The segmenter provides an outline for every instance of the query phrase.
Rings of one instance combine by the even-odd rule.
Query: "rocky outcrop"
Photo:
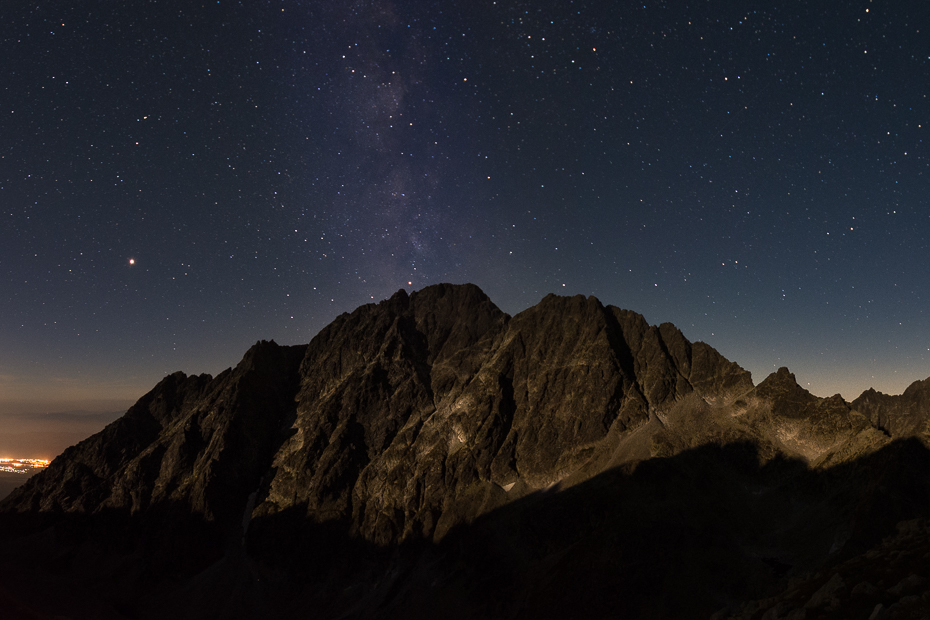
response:
[[[912,384],[900,395],[887,395],[872,389],[867,390],[852,402],[851,406],[867,417],[874,426],[882,430],[892,438],[918,437],[930,439],[930,378]]]
[[[762,412],[756,412],[752,423],[759,434],[768,438],[779,447],[781,451],[796,455],[811,463],[832,464],[860,456],[887,443],[887,438],[870,424],[868,419],[853,408],[838,395],[827,398],[819,398],[811,394],[797,383],[795,376],[786,368],[782,367],[759,384],[748,398],[765,404]]]
[[[868,392],[854,402],[812,396],[783,367],[754,387],[749,373],[704,343],[690,343],[673,324],[649,325],[640,314],[601,304],[596,298],[550,296],[512,318],[501,311],[474,285],[439,285],[365,306],[337,318],[305,346],[257,342],[237,366],[214,377],[171,374],[107,429],[71,448],[0,504],[0,517],[32,534],[49,524],[68,541],[71,573],[97,568],[125,586],[121,604],[134,608],[156,599],[158,614],[203,615],[193,609],[242,608],[221,617],[255,617],[272,593],[293,602],[311,601],[322,617],[411,615],[411,601],[435,615],[437,602],[418,593],[442,573],[444,598],[479,583],[455,577],[460,562],[498,572],[513,590],[549,601],[548,579],[565,579],[592,558],[607,571],[617,556],[632,557],[647,545],[685,565],[669,574],[665,559],[633,564],[657,583],[682,584],[686,571],[699,570],[701,549],[720,547],[714,561],[733,565],[710,573],[693,592],[708,613],[725,600],[750,597],[788,574],[873,544],[895,524],[882,510],[904,494],[893,515],[919,515],[925,491],[919,481],[906,488],[892,482],[905,467],[925,467],[919,442],[902,451],[892,438],[916,435],[927,415],[920,387],[895,398]],[[595,587],[601,596],[621,591],[630,617],[666,588],[652,583],[632,588]],[[549,573],[499,552],[472,557],[489,540],[521,558],[538,557]],[[677,535],[675,546],[662,538],[661,522]],[[472,617],[495,616],[494,610],[478,604]],[[842,592],[837,586],[819,598],[827,605]],[[223,599],[232,582],[243,599]],[[99,569],[99,557],[123,558]],[[151,589],[171,582],[171,596]],[[540,517],[573,533],[533,522]],[[138,572],[112,569],[122,561]]]

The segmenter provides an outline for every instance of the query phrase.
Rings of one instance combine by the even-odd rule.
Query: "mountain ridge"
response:
[[[677,477],[682,470],[660,466],[697,453],[699,468],[724,473],[714,459],[730,459],[727,446],[749,446],[753,456],[739,466],[750,474],[724,475],[731,493],[741,485],[788,498],[790,483],[765,483],[769,464],[786,480],[806,480],[804,471],[822,472],[842,490],[824,495],[839,507],[821,508],[813,490],[794,500],[831,534],[806,534],[814,551],[800,550],[771,533],[771,563],[746,554],[744,547],[767,533],[721,534],[735,562],[746,564],[759,579],[758,593],[780,584],[778,571],[804,571],[890,535],[896,523],[870,516],[874,500],[847,474],[876,454],[892,454],[910,440],[918,468],[925,468],[930,380],[916,383],[898,398],[868,391],[853,402],[813,396],[783,367],[754,386],[749,373],[703,342],[690,343],[673,324],[649,325],[641,315],[582,296],[549,296],[513,317],[504,313],[475,285],[434,285],[408,295],[403,289],[387,300],[339,316],[306,345],[283,346],[259,340],[236,366],[215,376],[170,374],[106,429],[71,448],[0,503],[0,518],[31,531],[28,521],[81,532],[76,539],[98,545],[110,535],[99,523],[109,523],[130,543],[119,552],[162,587],[171,579],[191,580],[186,589],[164,597],[136,582],[130,591],[145,591],[126,604],[136,609],[142,599],[162,605],[226,586],[193,587],[236,565],[237,575],[277,575],[280,567],[297,565],[301,574],[316,574],[299,559],[305,553],[328,556],[349,584],[373,584],[371,549],[420,549],[416,560],[378,560],[404,572],[438,551],[423,551],[425,543],[454,556],[446,539],[490,520],[512,535],[521,554],[533,545],[505,526],[516,507],[572,496],[570,489],[600,488],[597,480],[614,480],[624,489],[642,468]],[[368,618],[397,609],[397,599],[367,597]],[[326,536],[368,550],[341,560]],[[755,509],[739,508],[769,528],[773,521]],[[411,572],[410,581],[394,585],[408,596],[419,578]],[[579,511],[602,500],[581,491]],[[785,521],[806,532],[795,513],[785,513]],[[901,508],[900,518],[915,518],[921,511]],[[305,583],[330,583],[332,576],[318,575]],[[636,492],[646,503],[658,501],[651,492]],[[322,608],[337,604],[318,591]],[[183,545],[196,561],[183,563]],[[566,544],[550,532],[548,545]],[[265,592],[250,581],[249,592]],[[727,496],[714,486],[712,497]]]

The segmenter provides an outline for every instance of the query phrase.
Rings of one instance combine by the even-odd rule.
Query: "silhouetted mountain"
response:
[[[436,618],[626,617],[631,618],[763,617],[848,612],[857,603],[836,586],[812,605],[797,604],[828,570],[840,570],[877,548],[905,520],[930,517],[930,453],[925,446],[926,382],[916,384],[898,398],[867,391],[851,405],[838,396],[819,399],[802,388],[784,367],[754,387],[749,373],[704,343],[690,343],[674,325],[649,326],[642,316],[589,298],[548,296],[535,306],[510,318],[474,286],[437,285],[344,313],[306,345],[286,347],[259,341],[236,367],[216,376],[171,374],[105,430],[69,449],[0,504],[0,560],[4,568],[27,567],[6,588],[26,608],[78,618],[260,618]],[[894,594],[872,594],[860,601],[887,614]],[[901,587],[902,597],[928,587]]]

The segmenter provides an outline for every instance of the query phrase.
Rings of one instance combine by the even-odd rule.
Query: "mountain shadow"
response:
[[[708,445],[671,457],[642,462],[632,470],[614,469],[568,489],[537,492],[452,530],[436,547],[424,552],[396,586],[398,594],[358,617],[431,618],[453,608],[462,618],[704,618],[743,601],[775,595],[793,578],[824,569],[860,554],[895,532],[896,522],[930,514],[930,452],[916,440],[903,440],[856,461],[825,470],[810,470],[799,460],[777,457],[763,463],[754,444]]]
[[[140,517],[47,515],[43,524],[22,515],[3,515],[2,556],[30,579],[10,580],[11,592],[33,602],[54,583],[56,598],[41,603],[49,612],[61,613],[64,604],[72,618],[258,618],[262,617],[313,618],[704,618],[749,600],[775,596],[792,579],[850,561],[892,535],[898,522],[930,514],[930,452],[917,440],[901,440],[861,459],[824,470],[811,470],[801,460],[778,457],[764,461],[753,443],[710,445],[604,472],[570,488],[538,491],[454,528],[439,543],[414,539],[397,545],[376,545],[351,535],[348,522],[312,523],[294,509],[252,521],[243,539],[179,510]]]

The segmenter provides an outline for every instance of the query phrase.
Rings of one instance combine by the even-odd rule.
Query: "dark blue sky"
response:
[[[757,3],[743,9],[720,2],[439,2],[161,1],[52,1],[29,4],[6,2],[0,9],[0,232],[0,401],[136,399],[168,372],[215,373],[234,364],[256,339],[304,343],[338,314],[406,290],[444,281],[478,283],[505,312],[517,313],[551,292],[593,294],[603,302],[639,311],[653,324],[671,320],[692,340],[705,340],[751,371],[756,382],[784,364],[815,394],[854,397],[870,386],[893,393],[930,374],[929,272],[923,263],[930,237],[930,157],[925,139],[930,121],[930,8],[919,2]]]

